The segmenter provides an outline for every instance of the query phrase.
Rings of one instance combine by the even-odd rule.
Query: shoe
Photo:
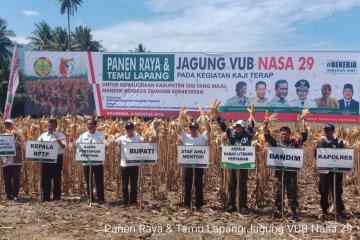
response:
[[[19,197],[15,196],[13,197],[13,201],[18,202],[20,200]]]
[[[240,209],[240,213],[243,214],[250,214],[250,211],[248,207],[241,207]]]
[[[227,212],[232,213],[230,212],[235,212],[235,210],[236,210],[234,206],[230,205],[226,207],[225,210]]]
[[[11,201],[12,199],[13,201],[13,196],[9,196],[11,195],[7,196],[6,196],[5,200]]]
[[[100,205],[101,205],[105,204],[105,200],[99,200],[96,202]]]
[[[329,216],[327,212],[325,214],[324,212],[319,215],[319,220],[324,222],[327,221],[328,221]]]
[[[273,218],[282,218],[282,214],[279,210],[275,210],[273,213]]]
[[[182,207],[185,208],[190,209],[190,205],[191,204],[183,203]]]
[[[341,223],[345,223],[346,221],[346,216],[342,211],[341,213],[337,213],[337,221]]]
[[[295,210],[292,210],[291,215],[292,220],[296,221],[296,222],[300,221],[300,219],[297,214]]]

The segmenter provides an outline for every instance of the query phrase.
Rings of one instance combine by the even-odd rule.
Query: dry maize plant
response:
[[[162,197],[167,198],[170,190],[178,190],[181,183],[181,169],[177,162],[177,146],[179,142],[177,132],[177,126],[180,119],[186,127],[192,118],[185,110],[182,111],[177,119],[154,119],[147,121],[140,118],[128,119],[134,122],[137,132],[143,136],[147,142],[158,142],[158,160],[156,165],[147,165],[142,167],[145,180],[144,191],[150,192],[152,197]],[[87,130],[86,123],[87,116],[65,116],[58,119],[58,130],[65,132],[68,145],[64,157],[62,180],[63,194],[69,196],[81,196],[85,193],[84,188],[85,183],[81,164],[76,166],[75,161],[76,146],[75,142],[78,137]],[[227,170],[221,168],[221,146],[228,144],[228,138],[219,128],[217,123],[208,119],[203,111],[199,108],[200,116],[197,120],[200,124],[200,132],[205,131],[204,121],[211,121],[212,130],[209,141],[210,151],[210,167],[205,171],[204,180],[207,189],[216,187],[218,195],[209,197],[211,203],[214,197],[221,202],[225,201],[227,193]],[[106,138],[106,159],[104,169],[106,192],[114,192],[119,198],[121,177],[120,164],[120,149],[115,140],[120,136],[125,134],[124,124],[127,120],[116,118],[97,118],[98,124],[98,130],[103,131]],[[265,199],[272,195],[272,170],[266,169],[267,144],[263,135],[263,122],[257,122],[253,141],[256,151],[256,169],[249,172],[249,189],[250,203],[253,207],[265,205]],[[354,148],[354,170],[345,174],[344,184],[351,184],[353,193],[359,195],[360,173],[360,129],[354,126],[343,126],[337,126],[336,136],[341,137],[349,148]],[[315,184],[317,179],[316,163],[314,157],[314,152],[322,137],[322,124],[310,123],[308,127],[308,139],[303,146],[304,152],[304,171],[312,172]],[[36,140],[47,128],[46,124],[50,117],[44,117],[37,119],[26,117],[15,118],[15,135],[24,135],[26,140]],[[21,179],[21,187],[26,195],[39,194],[40,163],[25,161],[23,167]],[[266,120],[270,121],[269,128],[273,137],[278,137],[278,128],[283,125],[288,125],[292,123],[275,122],[276,114],[266,114]],[[292,127],[292,133],[295,137],[301,131],[296,125]],[[0,132],[4,134],[3,121],[0,120]],[[305,176],[300,171],[299,178],[300,184]],[[234,121],[227,120],[227,125],[231,127]],[[316,183],[313,190],[317,191]],[[211,109],[207,115],[212,115]],[[213,105],[219,104],[216,101]]]

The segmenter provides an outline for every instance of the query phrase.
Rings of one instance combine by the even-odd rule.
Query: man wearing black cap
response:
[[[343,96],[344,98],[339,100],[338,102],[339,102],[340,109],[346,109],[359,110],[359,102],[353,99],[352,100],[353,92],[353,85],[349,83],[348,83],[344,85],[343,92]]]
[[[295,84],[296,91],[298,98],[290,101],[290,105],[293,107],[304,108],[314,108],[317,106],[316,105],[315,101],[310,100],[307,98],[308,96],[310,86],[309,82],[305,79],[298,80]]]
[[[329,205],[328,200],[329,186],[333,186],[334,174],[333,172],[326,171],[319,174],[320,179],[319,184],[319,190],[321,197],[320,201],[320,205],[322,209],[322,215],[320,216],[321,220],[327,220],[328,216],[328,211]],[[344,148],[344,142],[340,139],[334,138],[335,126],[332,124],[327,124],[323,127],[325,138],[322,138],[320,142],[319,148]],[[345,221],[346,217],[344,213],[345,208],[343,203],[342,196],[343,191],[342,186],[343,174],[340,172],[336,172],[336,181],[335,185],[336,191],[336,208],[338,220],[341,222]]]
[[[135,126],[132,122],[128,121],[125,125],[126,134],[120,137],[116,140],[117,144],[121,146],[121,167],[122,187],[123,205],[133,204],[137,204],[137,187],[139,171],[139,163],[128,163],[127,158],[125,153],[126,151],[126,144],[130,142],[143,142],[144,138],[135,132]],[[129,199],[129,191],[128,186],[130,181],[130,188],[131,186],[130,195]]]
[[[185,187],[184,206],[189,208],[191,204],[192,188],[193,177],[195,178],[194,182],[196,194],[196,201],[195,205],[198,210],[203,206],[203,174],[204,168],[195,168],[183,167],[183,179]],[[205,121],[206,125],[206,132],[200,133],[199,129],[199,125],[196,121],[191,121],[189,125],[190,134],[184,132],[182,119],[180,116],[180,120],[178,126],[178,134],[179,138],[184,145],[205,145],[210,135],[211,129],[210,125],[208,120]],[[192,175],[195,173],[195,176]]]
[[[241,213],[246,214],[250,212],[247,205],[247,189],[248,173],[248,169],[229,169],[228,190],[229,196],[226,205],[226,211],[231,212],[236,211],[236,206],[235,202],[237,186],[237,170],[240,173],[239,178],[239,197],[239,208]],[[230,141],[230,145],[241,146],[251,146],[251,142],[253,135],[253,131],[255,124],[254,120],[251,116],[247,122],[243,120],[238,120],[233,126],[235,130],[231,130],[226,124],[217,111],[215,111],[215,116],[216,114],[218,124],[220,128],[223,132],[226,132],[227,136]]]
[[[246,106],[246,102],[250,99],[244,95],[246,95],[247,88],[247,84],[245,82],[241,81],[236,84],[236,96],[235,96],[231,98],[226,101],[225,106]]]

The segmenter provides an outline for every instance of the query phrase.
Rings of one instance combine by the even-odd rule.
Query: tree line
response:
[[[30,49],[36,51],[90,51],[94,52],[99,51],[106,51],[106,49],[102,46],[101,41],[93,40],[90,27],[82,26],[77,26],[72,32],[70,29],[70,17],[74,15],[77,12],[78,6],[82,6],[83,0],[53,0],[60,4],[60,14],[67,14],[67,28],[59,26],[52,28],[45,20],[35,24],[35,28],[31,33],[33,34],[28,37]],[[10,65],[12,54],[12,50],[14,46],[15,42],[10,39],[16,36],[14,32],[7,27],[7,20],[0,18],[0,112],[3,112],[6,99],[7,87],[10,71]],[[20,81],[16,96],[15,97],[12,112],[12,116],[16,116],[23,115],[24,111],[23,109],[25,93],[24,92],[24,80],[23,75],[20,71]],[[130,52],[146,52],[146,47],[140,43],[134,50],[130,50]]]

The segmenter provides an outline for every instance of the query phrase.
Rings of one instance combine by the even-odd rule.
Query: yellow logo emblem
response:
[[[46,76],[50,73],[52,69],[52,65],[49,59],[44,57],[37,58],[34,64],[34,70],[38,75],[42,77]]]

